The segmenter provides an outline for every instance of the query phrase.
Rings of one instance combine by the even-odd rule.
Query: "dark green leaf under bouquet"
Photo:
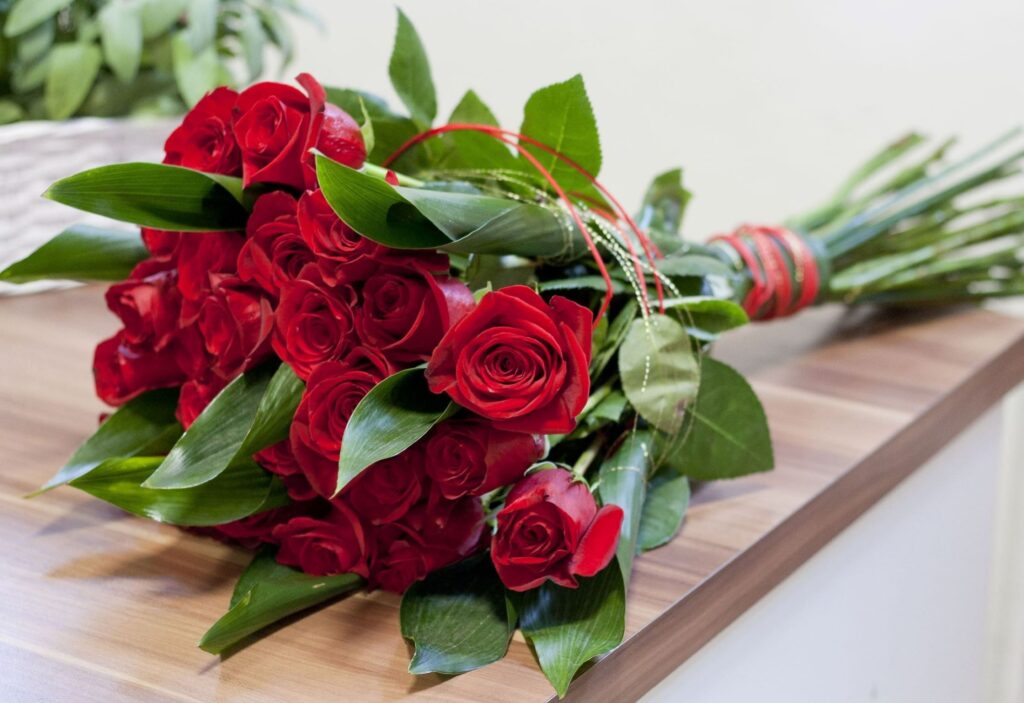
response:
[[[0,124],[26,119],[62,120],[74,116],[120,116],[130,114],[180,114],[217,86],[254,81],[264,73],[266,47],[276,47],[284,64],[290,62],[293,42],[284,17],[305,12],[296,0],[0,0]]]
[[[626,210],[597,179],[602,159],[595,120],[581,77],[544,87],[528,99],[518,131],[502,129],[478,95],[468,91],[448,121],[437,127],[434,89],[422,42],[402,15],[389,71],[404,111],[358,90],[325,88],[303,73],[295,86],[261,82],[239,93],[222,87],[205,96],[167,141],[165,164],[122,164],[80,173],[52,185],[49,198],[142,227],[140,239],[122,230],[74,227],[1,274],[14,282],[46,277],[115,281],[105,296],[124,328],[96,348],[96,393],[117,409],[40,492],[67,483],[131,512],[258,550],[223,616],[199,643],[208,652],[225,652],[279,619],[361,588],[402,593],[401,633],[414,644],[410,672],[460,674],[501,659],[518,628],[560,696],[583,664],[621,642],[633,558],[672,539],[684,524],[692,482],[732,478],[773,468],[771,440],[762,406],[742,374],[712,357],[715,339],[748,321],[784,316],[821,302],[924,304],[968,301],[1020,292],[1024,199],[992,187],[1015,176],[1024,153],[1014,133],[959,161],[946,162],[947,145],[928,151],[916,135],[902,139],[868,161],[827,203],[780,226],[746,225],[699,245],[679,236],[688,196],[677,169],[656,177],[636,211]]]

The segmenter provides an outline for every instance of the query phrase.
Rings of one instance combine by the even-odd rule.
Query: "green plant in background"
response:
[[[283,15],[307,13],[296,0],[0,0],[0,124],[26,119],[64,119],[74,116],[118,116],[130,114],[178,114],[216,86],[256,80],[264,71],[264,49],[268,43],[280,51],[282,67],[291,60],[292,38]]]

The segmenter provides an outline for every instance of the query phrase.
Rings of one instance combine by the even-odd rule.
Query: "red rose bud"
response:
[[[245,241],[245,235],[235,232],[203,232],[199,233],[181,233],[174,257],[178,268],[178,287],[185,299],[195,301],[200,299],[211,291],[213,277],[219,275],[235,275],[237,271],[237,263],[240,251]],[[183,324],[188,324],[194,320],[183,319]]]
[[[232,113],[238,94],[229,88],[220,87],[204,96],[185,116],[180,126],[173,131],[165,143],[165,156],[164,163],[186,167],[209,173],[240,175],[242,168],[241,156],[232,129]]]
[[[498,487],[511,484],[521,478],[529,467],[545,454],[545,443],[543,437],[539,435],[512,432],[496,429],[490,421],[479,418],[449,420],[441,423],[431,431],[425,446],[427,474],[436,482],[437,489],[445,498],[454,499],[466,495],[479,496]]]
[[[308,379],[316,365],[341,358],[354,345],[354,308],[358,296],[350,285],[329,285],[318,266],[307,266],[297,279],[286,284],[282,289],[280,301],[277,307],[273,348],[301,379]]]
[[[166,263],[148,259],[137,266],[128,280],[109,286],[105,295],[107,306],[124,323],[124,340],[132,345],[143,346],[158,352],[167,347],[173,340],[178,330],[178,321],[182,298],[177,288],[175,271],[166,269]],[[151,273],[148,268],[157,269]]]
[[[227,380],[212,375],[209,379],[203,381],[197,380],[187,381],[181,388],[175,414],[177,419],[184,429],[188,429],[195,420],[223,388],[227,384]]]
[[[238,274],[243,280],[252,281],[276,298],[284,285],[296,278],[307,264],[314,262],[316,258],[301,236],[296,214],[297,200],[281,190],[261,195],[256,201],[246,227],[247,239],[238,256]]]
[[[139,347],[128,344],[122,331],[111,338],[100,343],[95,350],[93,368],[97,396],[107,404],[117,406],[146,391],[160,388],[178,386],[186,380],[178,364],[173,346],[167,347],[160,351],[145,347]]]
[[[422,454],[418,448],[412,447],[396,457],[378,462],[369,467],[347,486],[342,494],[363,519],[374,525],[396,521],[406,515],[413,505],[417,503],[424,494],[425,477]]]
[[[308,97],[289,85],[271,82],[258,83],[240,93],[234,109],[233,130],[241,150],[244,186],[259,182],[274,183],[298,189],[315,186],[315,172],[310,150],[316,148],[330,157],[354,168],[361,167],[366,155],[365,148],[359,128],[352,118],[335,106],[326,105],[323,88],[310,76],[303,74],[298,80],[309,92]]]
[[[226,278],[215,283],[212,293],[202,302],[197,320],[197,326],[204,340],[206,352],[210,355],[211,370],[223,379],[231,379],[250,368],[270,354],[270,339],[274,323],[273,310],[270,302],[259,289],[247,285],[235,278]]]
[[[368,576],[369,546],[363,526],[357,515],[341,500],[334,504],[331,512],[326,518],[296,517],[274,528],[271,537],[280,543],[276,561],[284,565],[296,567],[308,574],[321,576],[354,573],[364,577]]]
[[[348,421],[357,404],[384,376],[357,369],[342,362],[324,362],[309,377],[305,391],[293,419],[290,432],[291,448],[303,472],[315,490],[324,497],[331,497],[337,488],[338,464],[341,442]]]
[[[608,504],[599,510],[585,482],[575,482],[572,473],[561,469],[538,471],[520,481],[507,496],[505,507],[497,514],[497,531],[492,540],[491,557],[501,581],[511,590],[524,591],[537,587],[548,579],[563,587],[578,587],[577,576],[593,576],[605,568],[614,556],[623,517],[622,508]]]
[[[401,363],[426,360],[449,327],[461,319],[472,309],[474,302],[472,294],[466,285],[457,279],[436,276],[415,265],[404,267],[385,267],[366,282],[362,290],[362,304],[356,315],[356,327],[363,344],[381,349],[389,358]]]
[[[588,398],[593,319],[589,310],[563,297],[554,296],[548,304],[531,288],[517,285],[486,293],[475,310],[453,326],[439,343],[428,363],[426,377],[433,393],[447,393],[457,403],[477,414],[495,421],[496,427],[512,431],[545,434],[571,432]]]
[[[309,501],[319,497],[318,493],[312,488],[301,469],[291,449],[290,442],[285,440],[256,453],[253,457],[256,462],[268,471],[280,477],[289,496],[295,501]]]

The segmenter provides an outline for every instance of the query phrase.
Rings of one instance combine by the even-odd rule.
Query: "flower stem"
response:
[[[599,433],[587,448],[581,454],[573,466],[572,470],[575,478],[579,481],[583,481],[585,474],[599,453],[602,447],[604,439]]]

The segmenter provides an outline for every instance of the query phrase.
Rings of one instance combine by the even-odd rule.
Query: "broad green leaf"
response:
[[[750,321],[743,308],[734,302],[709,296],[687,296],[679,298],[669,298],[665,300],[666,309],[677,311],[681,313],[681,321],[688,327],[694,327],[715,334],[739,327]]]
[[[146,488],[175,489],[197,486],[213,479],[235,464],[246,461],[251,454],[284,438],[292,415],[277,411],[283,406],[293,411],[298,402],[286,393],[292,386],[285,375],[278,377],[272,364],[264,364],[239,376],[226,386],[202,412],[174,446],[161,465],[147,481]],[[264,400],[273,394],[273,400]],[[261,416],[260,409],[266,409]]]
[[[144,0],[141,9],[141,22],[143,37],[147,40],[153,39],[167,31],[176,25],[178,21],[184,14],[188,5],[188,0]]]
[[[72,116],[85,100],[98,74],[102,60],[100,49],[93,45],[77,43],[61,43],[52,50],[49,55],[45,92],[45,102],[48,115],[51,119],[62,120]]]
[[[0,280],[15,283],[21,283],[44,279],[64,279],[80,281],[117,281],[125,279],[136,264],[148,257],[148,252],[144,246],[137,231],[119,230],[80,224],[72,226],[44,244],[28,256],[0,271]]]
[[[222,84],[222,70],[215,48],[211,45],[198,51],[193,48],[186,34],[180,32],[172,39],[172,57],[175,80],[181,95],[189,106],[193,106],[206,94]]]
[[[23,119],[25,115],[24,110],[16,103],[10,100],[1,99],[0,102],[0,125],[7,124]]]
[[[586,247],[578,231],[565,223],[557,214],[540,206],[491,196],[392,186],[379,179],[318,155],[317,170],[320,185],[327,200],[341,219],[359,233],[382,244],[397,248],[440,249],[449,253],[511,255],[570,260],[585,254]]]
[[[625,614],[625,592],[623,580],[617,560],[612,560],[609,566],[593,578],[580,578],[578,589],[564,588],[548,582],[535,589],[520,593],[509,593],[520,619],[520,629],[533,648],[540,666],[560,697],[564,695],[575,673],[592,658],[610,651],[620,643],[624,634]]]
[[[182,429],[175,417],[178,393],[176,389],[161,389],[148,392],[130,401],[110,415],[99,427],[75,452],[63,467],[33,495],[44,492],[85,475],[108,459],[155,455],[167,453],[181,434]]]
[[[706,356],[702,359],[700,385],[696,401],[687,409],[687,420],[680,433],[664,442],[664,462],[677,472],[696,480],[711,480],[729,478],[772,469],[774,462],[770,435],[764,411],[754,391],[742,376],[727,365]]]
[[[98,16],[104,57],[107,64],[118,78],[125,83],[129,83],[136,77],[139,68],[142,50],[142,31],[140,7],[136,3],[125,0],[116,0],[102,8]]]
[[[50,54],[45,54],[31,64],[14,66],[11,73],[11,88],[15,94],[27,94],[43,86],[48,76],[50,63],[52,58]],[[36,104],[30,106],[28,111],[30,118],[44,119],[45,97],[42,105]]]
[[[409,666],[409,672],[418,675],[428,673],[457,674],[473,670],[504,658],[515,629],[516,617],[502,584],[487,554],[482,554],[434,572],[424,580],[413,584],[403,596],[400,615],[402,636],[414,642],[415,651]]]
[[[219,0],[189,0],[185,15],[187,19],[187,31],[182,35],[186,37],[193,52],[199,53],[212,48],[217,33],[218,13]]]
[[[232,461],[246,459],[253,454],[286,438],[291,422],[305,389],[305,384],[286,363],[282,363],[276,370],[260,400],[254,419]]]
[[[368,160],[372,163],[381,163],[410,138],[421,131],[411,118],[393,112],[383,100],[369,93],[347,89],[326,88],[328,102],[336,105],[352,115],[361,114],[361,103],[365,105],[367,112],[373,123],[374,137],[373,149],[368,149]],[[408,172],[415,171],[429,163],[430,141],[416,147],[400,157],[393,166],[400,171]]]
[[[248,213],[241,203],[242,191],[240,179],[156,163],[124,163],[90,169],[57,181],[44,193],[45,197],[78,209],[138,225],[173,231],[210,231],[244,229]]]
[[[313,576],[276,563],[273,550],[265,549],[255,556],[247,570],[241,576],[232,597],[229,611],[206,632],[199,643],[200,648],[212,654],[219,654],[249,636],[281,619],[361,587],[365,582],[356,574],[344,574],[333,576]]]
[[[36,61],[51,49],[56,33],[56,20],[50,18],[17,38],[17,60],[22,63],[30,63]],[[0,51],[5,50],[0,46]]]
[[[637,554],[663,545],[672,539],[678,532],[689,504],[690,490],[688,478],[670,471],[659,471],[648,481],[647,493],[640,524],[637,545]]]
[[[435,90],[425,49],[414,27],[404,13],[399,8],[398,15],[398,23],[394,45],[389,64],[389,75],[394,89],[409,111],[412,118],[426,127],[432,123],[437,111]]]
[[[700,373],[690,339],[682,325],[665,315],[653,314],[646,320],[639,318],[633,321],[625,340],[619,350],[619,369],[623,389],[631,404],[643,418],[654,426],[670,434],[678,431],[682,427],[686,405],[696,397]]]
[[[434,167],[446,170],[469,170],[483,172],[491,170],[499,170],[517,172],[522,170],[522,164],[512,153],[506,145],[489,135],[470,131],[460,131],[443,135],[443,152]],[[448,120],[449,124],[482,124],[498,127],[498,123],[493,114],[474,91],[470,90],[463,96]]]
[[[581,76],[577,75],[568,80],[541,89],[532,94],[524,108],[524,118],[519,132],[538,141],[572,160],[595,178],[600,170],[602,159],[596,120]],[[542,164],[567,191],[585,191],[590,189],[591,183],[576,170],[554,156],[524,142],[523,146]]]
[[[398,371],[377,384],[356,406],[346,426],[342,440],[337,491],[341,490],[363,470],[376,462],[396,456],[420,439],[438,422],[450,414],[455,408],[446,395],[436,395],[429,390],[421,367]]]
[[[653,449],[653,437],[650,431],[634,431],[627,434],[618,448],[602,463],[599,474],[600,481],[598,491],[603,505],[613,504],[623,508],[624,514],[617,551],[617,558],[624,581],[628,585],[632,570],[632,561],[637,549],[642,514],[645,506],[647,480],[651,464]]]
[[[701,254],[686,253],[669,256],[657,262],[658,270],[666,276],[673,278],[681,278],[714,276],[731,277],[734,273],[730,267],[718,258]]]
[[[256,11],[247,6],[241,6],[239,10],[241,15],[238,31],[248,72],[249,80],[256,81],[263,72],[263,48],[267,38],[259,16]]]
[[[543,292],[554,291],[588,289],[603,292],[607,289],[607,284],[600,275],[585,275],[583,276],[575,276],[567,278],[550,280],[541,282],[537,287]],[[618,294],[626,291],[626,286],[612,279],[612,292]]]
[[[626,302],[610,324],[604,341],[599,350],[593,354],[590,367],[590,377],[596,379],[604,370],[607,365],[615,355],[630,329],[639,307],[637,302],[631,298]]]
[[[268,6],[258,6],[257,10],[265,33],[270,40],[281,52],[281,69],[285,68],[292,62],[294,51],[294,39],[290,28],[278,12]]]
[[[692,194],[682,186],[682,169],[674,169],[656,176],[648,188],[640,210],[635,219],[639,226],[646,230],[655,229],[668,234],[678,234],[681,227],[683,215]]]
[[[9,37],[17,36],[56,15],[59,11],[72,4],[73,0],[16,0],[11,7],[4,26],[4,36]]]
[[[134,514],[163,523],[186,526],[208,526],[234,521],[261,511],[288,504],[288,497],[279,479],[251,461],[239,464],[222,473],[213,480],[194,487],[178,489],[153,489],[143,485],[162,461],[162,457],[131,457],[106,460],[81,477],[69,481],[70,485]]]

